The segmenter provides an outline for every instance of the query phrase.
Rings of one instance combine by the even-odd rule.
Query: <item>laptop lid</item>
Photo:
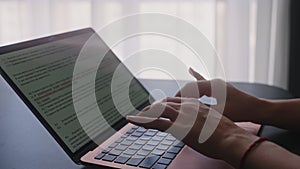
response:
[[[127,120],[123,117],[128,114],[135,114],[153,100],[147,91],[122,63],[97,34],[90,28],[69,32],[7,46],[0,48],[0,73],[29,108],[74,162],[80,163],[80,157],[89,151],[97,147],[98,144],[106,140],[118,130],[127,124]],[[78,120],[77,116],[86,116],[91,109],[92,105],[86,105],[81,114],[76,113],[73,102],[78,99],[79,101],[90,94],[85,92],[86,83],[82,86],[76,96],[76,100],[72,96],[72,85],[74,66],[80,53],[82,48],[93,35],[101,49],[105,49],[108,51],[103,58],[103,62],[99,65],[95,81],[95,94],[97,101],[95,105],[99,107],[103,118],[87,118],[84,125]],[[114,104],[111,92],[111,86],[113,74],[117,67],[122,69],[121,76],[130,79],[129,93],[128,94],[131,102],[135,109],[127,109],[127,105],[123,105],[123,109],[128,111],[120,113]],[[95,54],[99,53],[99,56],[103,50],[95,50]],[[118,85],[122,91],[122,82]],[[102,125],[107,122],[109,126]],[[97,145],[93,140],[97,140]]]

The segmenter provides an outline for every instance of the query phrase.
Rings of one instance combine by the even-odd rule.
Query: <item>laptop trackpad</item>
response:
[[[176,169],[180,168],[189,169],[200,169],[198,168],[205,169],[221,168],[224,169],[233,169],[232,166],[221,160],[218,160],[207,157],[197,152],[191,148],[186,146],[176,158],[170,165],[168,168],[169,169]]]

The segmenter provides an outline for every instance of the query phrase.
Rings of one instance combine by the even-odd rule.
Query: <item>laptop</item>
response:
[[[153,168],[158,169],[171,168],[199,168],[206,157],[189,148],[170,134],[151,129],[147,129],[128,123],[125,118],[126,115],[134,115],[154,100],[145,87],[141,84],[95,32],[92,28],[78,30],[6,46],[0,48],[0,73],[13,89],[62,148],[75,163],[79,164],[117,168]],[[83,49],[92,36],[97,48],[91,48],[93,56],[103,55],[101,64],[97,67],[94,86],[87,83],[77,87],[75,94],[73,89],[76,84],[72,83],[74,79],[81,79],[84,83],[84,78],[89,77],[89,70],[74,75],[75,66]],[[112,97],[114,91],[122,92],[128,79],[130,80],[128,92],[129,98],[134,109],[126,104],[119,104],[118,109]],[[94,91],[96,102],[83,104],[76,109],[75,103],[80,102],[94,94],[89,91]],[[113,76],[117,68],[123,71],[119,71],[119,80],[113,92],[111,88]],[[102,113],[97,115],[97,107]],[[90,59],[84,56],[81,60]],[[120,105],[123,112],[119,111]],[[95,90],[90,90],[92,86]]]

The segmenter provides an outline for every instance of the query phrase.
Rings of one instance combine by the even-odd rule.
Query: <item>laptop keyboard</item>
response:
[[[98,160],[101,160],[134,166],[143,168],[164,169],[166,168],[181,150],[184,146],[184,143],[178,140],[170,134],[162,132],[152,129],[147,129],[137,126],[133,126],[132,128],[106,148],[94,158]]]

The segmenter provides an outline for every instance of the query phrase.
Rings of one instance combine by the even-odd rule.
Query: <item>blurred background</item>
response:
[[[232,81],[253,82],[274,85],[286,89],[297,92],[291,84],[290,58],[291,26],[291,4],[293,0],[168,0],[164,1],[154,0],[69,0],[0,0],[0,46],[54,34],[87,27],[92,27],[96,30],[122,17],[138,13],[149,12],[163,13],[182,18],[199,29],[209,40],[213,44],[217,51],[224,68],[226,80]],[[167,45],[164,41],[159,40],[149,36],[147,41],[141,37],[136,39],[131,46],[140,48],[151,45],[151,42],[160,45]],[[166,48],[177,50],[177,57],[184,57],[185,51],[177,48],[176,44],[168,43]],[[118,56],[124,59],[126,58],[126,51],[115,49]],[[154,73],[147,78],[160,78]]]

